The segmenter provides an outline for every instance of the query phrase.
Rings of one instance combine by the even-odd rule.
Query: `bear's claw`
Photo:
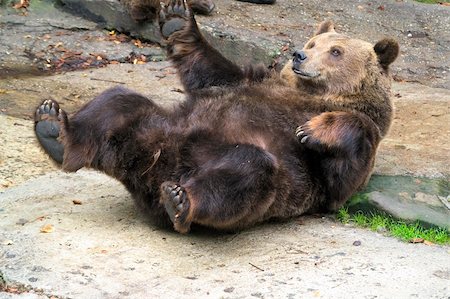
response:
[[[182,29],[188,21],[192,14],[186,2],[187,1],[175,0],[171,0],[162,7],[160,11],[159,18],[160,29],[161,33],[164,38],[168,38],[173,33]]]
[[[311,150],[321,152],[326,149],[328,145],[316,136],[314,129],[312,126],[310,121],[309,121],[304,124],[298,127],[296,130],[295,134],[297,138],[301,145]]]
[[[60,114],[61,110],[58,103],[52,100],[44,100],[44,101],[36,110],[36,111],[34,119],[36,123],[44,120],[55,121],[59,121],[60,119]]]
[[[162,196],[161,197],[161,201],[164,205],[165,209],[174,225],[175,230],[184,233],[188,232],[190,228],[190,223],[187,219],[190,203],[187,196],[186,190],[181,186],[176,183],[172,182],[166,182],[161,185]]]
[[[304,125],[300,126],[297,128],[295,133],[297,138],[300,140],[300,143],[305,144],[306,144],[309,138],[309,136],[307,130],[307,125],[309,123],[307,123]]]
[[[59,135],[61,126],[60,122],[64,114],[64,112],[59,108],[59,104],[52,100],[45,100],[36,110],[34,117],[35,125],[35,133],[41,145],[47,153],[49,155],[58,163],[61,164],[63,160],[64,151],[64,147],[58,140]]]

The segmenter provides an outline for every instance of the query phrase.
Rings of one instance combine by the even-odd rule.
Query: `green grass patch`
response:
[[[359,227],[369,228],[374,231],[382,232],[386,232],[390,235],[407,242],[422,240],[438,244],[450,245],[450,231],[444,228],[440,228],[436,227],[426,228],[418,222],[410,223],[406,223],[405,221],[397,220],[386,214],[370,212],[365,213],[360,211],[350,214],[347,207],[343,207],[337,211],[337,216],[338,220],[345,224],[353,224]]]

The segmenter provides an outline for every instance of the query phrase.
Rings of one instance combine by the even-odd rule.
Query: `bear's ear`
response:
[[[328,20],[327,21],[323,21],[318,27],[314,35],[314,36],[317,35],[328,32],[335,32],[334,25],[332,21]]]
[[[392,62],[394,62],[397,57],[399,53],[399,45],[397,41],[391,38],[386,38],[377,42],[374,47],[374,50],[378,57],[378,60],[381,66],[385,69],[387,69]]]

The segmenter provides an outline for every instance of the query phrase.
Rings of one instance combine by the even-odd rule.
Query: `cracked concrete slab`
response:
[[[444,298],[449,292],[450,253],[448,247],[409,244],[365,230],[348,227],[327,218],[302,217],[287,223],[266,224],[235,234],[218,234],[202,231],[182,235],[154,227],[138,215],[128,194],[116,181],[94,172],[81,171],[74,174],[50,173],[5,191],[1,195],[0,226],[4,228],[0,234],[2,253],[0,268],[6,280],[12,284],[19,282],[63,298],[143,298],[164,296],[182,298],[281,298],[329,297],[338,298],[405,298],[409,297],[428,298]],[[47,233],[42,232],[43,227],[52,225],[53,229]]]

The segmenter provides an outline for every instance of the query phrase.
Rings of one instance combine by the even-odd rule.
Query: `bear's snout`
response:
[[[301,64],[307,59],[306,53],[302,50],[296,50],[293,55],[293,60],[292,64],[294,72],[297,73],[299,72],[301,68]]]
[[[305,59],[306,61],[307,57],[304,51],[300,50],[296,50],[293,55],[294,57],[294,63],[302,63]]]

